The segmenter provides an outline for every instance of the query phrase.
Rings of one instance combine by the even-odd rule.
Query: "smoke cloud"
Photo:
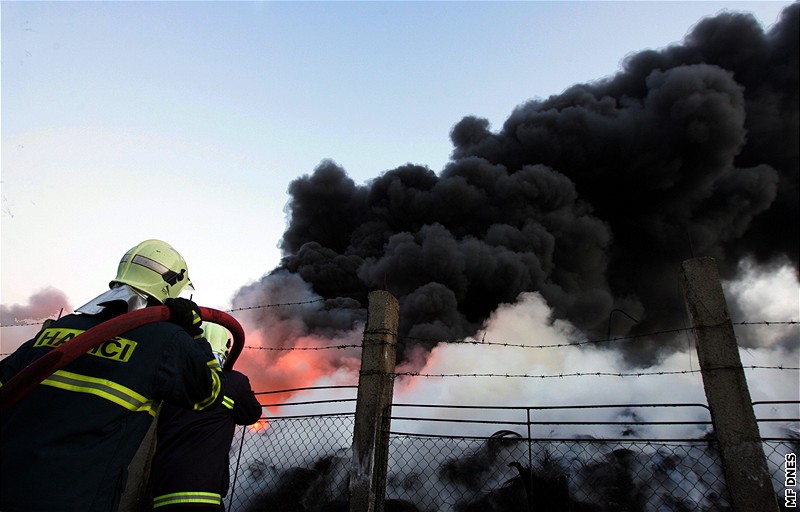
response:
[[[47,318],[58,313],[63,309],[71,312],[71,307],[68,299],[63,292],[54,288],[46,288],[36,293],[29,298],[27,304],[0,305],[0,321],[3,325],[7,325],[28,320],[39,320]]]
[[[529,434],[534,440],[534,475],[542,485],[532,496],[536,510],[726,510],[725,491],[718,450],[712,445],[632,445],[620,440],[663,439],[706,439],[711,432],[710,420],[710,412],[703,407],[643,407],[629,406],[571,409],[535,409],[530,417],[520,404],[554,405],[607,404],[706,403],[700,373],[654,374],[699,368],[687,337],[682,351],[675,351],[648,369],[649,375],[636,377],[592,376],[594,371],[619,367],[621,352],[568,346],[541,350],[533,347],[443,343],[431,350],[421,374],[496,373],[499,377],[399,378],[394,391],[391,431],[425,437],[393,436],[386,497],[412,504],[399,510],[455,512],[528,509],[523,484],[515,495],[505,496],[516,473],[511,460],[529,467],[525,421],[534,421]],[[249,512],[298,508],[300,502],[309,510],[347,510],[348,486],[352,439],[348,429],[329,428],[335,423],[305,415],[337,413],[350,406],[324,402],[353,396],[356,392],[325,389],[301,392],[295,399],[305,405],[283,405],[274,412],[279,418],[266,429],[241,437],[244,448],[233,501]],[[500,305],[487,322],[486,333],[489,340],[530,339],[545,345],[561,344],[573,328],[565,321],[550,322],[550,311],[539,293],[526,293],[514,304]],[[752,400],[798,400],[797,373],[747,369]],[[742,351],[743,365],[769,365],[798,359],[797,346],[790,352],[776,345]],[[797,423],[786,420],[759,423],[761,436],[797,438]],[[775,420],[796,417],[796,405],[769,403],[756,407],[759,418]],[[502,374],[551,374],[591,373],[580,378],[514,379]],[[782,474],[784,451],[766,451],[771,474]],[[436,444],[429,436],[466,436],[456,442]],[[424,407],[417,404],[466,404],[473,408]],[[788,314],[787,307],[765,306],[779,316]],[[472,436],[491,437],[484,441],[468,440]],[[799,328],[791,326],[795,340]],[[583,439],[580,444],[566,439]]]
[[[796,283],[798,268],[798,85],[800,3],[787,6],[778,22],[766,32],[750,14],[726,13],[700,21],[679,45],[630,55],[619,73],[598,82],[574,85],[563,93],[518,105],[498,132],[491,131],[488,120],[470,116],[457,121],[451,132],[453,147],[450,163],[438,174],[426,167],[410,164],[388,171],[365,184],[356,184],[334,161],[324,161],[310,174],[294,180],[289,187],[288,224],[281,243],[283,258],[278,268],[238,293],[233,306],[253,304],[253,297],[285,302],[299,296],[325,299],[288,318],[268,309],[249,313],[249,324],[267,329],[278,347],[304,336],[326,337],[348,332],[364,322],[367,293],[382,288],[397,296],[401,306],[399,358],[407,362],[435,347],[435,340],[467,337],[481,330],[496,308],[535,291],[546,302],[552,319],[566,320],[587,337],[617,336],[686,327],[685,307],[678,280],[679,262],[694,256],[714,256],[726,280],[741,276],[744,263],[759,268],[791,268],[788,274]],[[678,340],[661,339],[625,345],[625,363],[649,366],[676,349]]]
[[[31,323],[48,318],[56,318],[62,310],[66,312],[71,312],[72,308],[66,295],[60,290],[53,288],[46,288],[33,294],[28,300],[27,304],[0,305],[0,325],[13,327],[2,329],[2,337],[0,341],[0,354],[5,355],[12,352],[20,345],[32,337],[41,328],[39,324],[17,326],[18,324]]]
[[[354,299],[336,298],[325,301],[311,290],[311,285],[296,274],[275,270],[267,280],[240,289],[234,301],[234,307],[262,304],[295,303],[291,306],[241,311],[237,316],[248,329],[246,355],[237,361],[237,368],[247,373],[255,390],[273,389],[284,390],[314,385],[322,378],[330,379],[330,384],[350,384],[360,364],[360,344],[366,315]],[[271,397],[269,401],[286,399],[288,394]],[[344,347],[333,351],[324,347],[338,347]]]

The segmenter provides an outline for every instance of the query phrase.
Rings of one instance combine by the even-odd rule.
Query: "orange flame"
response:
[[[262,418],[255,423],[249,426],[250,430],[255,433],[263,432],[270,426],[270,422],[266,419]]]
[[[357,382],[357,371],[360,356],[358,351],[344,354],[339,350],[313,350],[314,348],[335,345],[335,340],[326,340],[310,336],[301,336],[288,340],[272,340],[257,331],[247,333],[246,347],[281,348],[281,350],[244,350],[235,368],[248,376],[254,391],[259,392],[276,390],[288,390],[313,386],[323,378],[337,376],[337,380],[351,376],[354,383]],[[289,400],[295,391],[259,396],[261,403],[278,404]],[[274,413],[278,405],[272,405],[264,408]]]

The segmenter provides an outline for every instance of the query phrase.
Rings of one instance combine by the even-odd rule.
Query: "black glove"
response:
[[[202,323],[202,317],[199,307],[190,299],[180,298],[167,298],[164,303],[170,309],[170,316],[169,321],[178,325],[185,329],[188,333],[194,337],[202,336],[202,330],[200,327]]]

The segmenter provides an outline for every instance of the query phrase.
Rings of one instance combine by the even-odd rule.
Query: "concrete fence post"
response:
[[[369,294],[369,301],[367,323],[364,333],[353,439],[352,464],[350,475],[350,512],[383,512],[388,461],[389,434],[394,378],[396,345],[399,309],[397,300],[386,291],[374,291]]]
[[[715,260],[711,258],[694,258],[683,262],[681,268],[681,279],[688,311],[696,338],[696,345],[704,386],[734,512],[778,512],[778,506],[762,445],[749,391]]]

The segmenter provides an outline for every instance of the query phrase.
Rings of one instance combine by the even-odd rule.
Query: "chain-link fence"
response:
[[[393,452],[387,495],[413,503],[419,510],[460,512],[606,510],[610,511],[719,510],[727,506],[727,496],[721,466],[715,450],[706,442],[679,442],[580,440],[529,440],[505,431],[487,439],[402,437],[392,439]]]
[[[271,420],[256,430],[250,427],[244,427],[238,432],[231,449],[231,492],[229,492],[227,510],[231,512],[257,511],[284,512],[315,510],[333,510],[336,503],[346,499],[350,467],[350,455],[354,422],[354,413],[278,418]]]
[[[800,438],[788,438],[784,439],[765,439],[762,443],[775,490],[782,510],[796,510],[798,506],[797,495],[800,491],[798,484],[796,470],[798,451],[800,447]],[[787,472],[791,468],[794,472]]]
[[[390,458],[386,498],[406,505],[407,510],[454,512],[528,511],[529,502],[535,511],[575,510],[725,510],[728,502],[720,461],[713,444],[707,441],[664,442],[635,440],[529,440],[508,430],[487,438],[395,435],[390,438]],[[229,511],[346,510],[353,415],[275,419],[262,431],[242,430],[233,447],[232,468],[236,471]]]
[[[529,440],[517,435],[502,432],[490,438],[391,436],[386,496],[394,508],[403,503],[402,510],[434,512],[551,511],[585,510],[610,511],[673,511],[728,510],[728,498],[719,458],[713,444],[706,441],[663,442],[651,441],[563,440]],[[276,420],[263,432],[247,431],[234,448],[238,464],[235,485],[228,510],[233,511],[347,511],[348,474],[350,469],[349,446],[341,434],[353,425],[353,417],[337,417]]]
[[[640,511],[645,512],[730,511],[730,502],[718,451],[712,436],[705,404],[675,404],[541,407],[494,407],[408,406],[394,404],[386,489],[387,511],[460,512]],[[293,511],[346,512],[354,416],[348,405],[343,412],[273,417],[260,430],[249,427],[238,431],[231,453],[232,490],[226,502],[229,512]],[[764,445],[776,492],[783,496],[786,453],[797,453],[797,439],[765,439]],[[660,412],[650,415],[630,412],[635,408],[658,406]],[[707,432],[693,437],[669,437],[668,432],[691,432]],[[619,409],[609,421],[610,408]],[[657,431],[661,436],[641,437]],[[554,433],[570,433],[558,439]],[[559,416],[548,420],[547,412]],[[671,420],[659,419],[667,413]]]

